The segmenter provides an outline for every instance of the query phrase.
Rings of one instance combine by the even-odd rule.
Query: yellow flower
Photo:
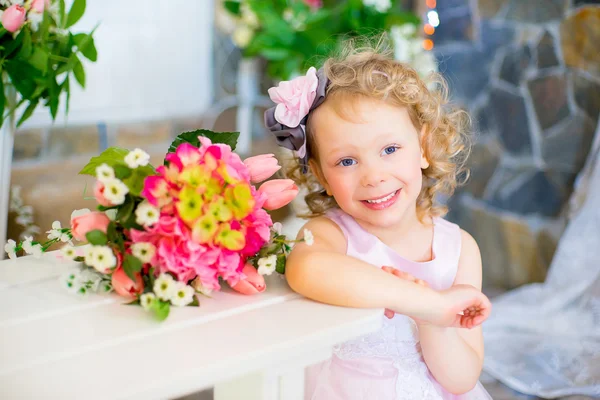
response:
[[[211,243],[219,227],[218,220],[210,213],[205,215],[201,218],[197,220],[193,228],[192,232],[192,236],[193,240],[200,244]]]
[[[191,187],[187,186],[180,191],[179,196],[179,201],[177,204],[177,210],[181,219],[187,223],[191,223],[201,216],[203,203],[201,195],[197,193],[195,189]]]
[[[247,216],[253,209],[255,204],[255,200],[252,195],[250,187],[248,184],[239,184],[232,187],[227,187],[224,195],[226,204],[233,212],[235,218],[240,220]]]
[[[221,221],[228,221],[232,219],[233,213],[231,209],[225,204],[225,200],[221,196],[212,199],[214,200],[209,204],[208,213],[212,215],[216,220]]]
[[[225,248],[232,251],[238,251],[243,249],[245,245],[245,237],[243,233],[239,231],[231,229],[228,223],[224,223],[226,224],[221,224],[220,228],[215,238],[215,244],[220,245]]]
[[[179,179],[185,183],[195,188],[199,186],[203,186],[207,183],[210,178],[210,174],[204,167],[197,165],[195,166],[190,166],[184,169],[180,174]]]

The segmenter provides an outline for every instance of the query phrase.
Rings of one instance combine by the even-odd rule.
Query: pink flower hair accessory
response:
[[[322,68],[317,71],[314,67],[310,67],[305,76],[297,77],[289,81],[283,81],[276,87],[270,88],[268,92],[270,97],[277,105],[267,110],[264,115],[265,126],[275,135],[279,146],[295,151],[301,162],[305,174],[308,169],[308,149],[306,145],[306,137],[305,128],[308,115],[325,101],[326,90],[329,82]]]

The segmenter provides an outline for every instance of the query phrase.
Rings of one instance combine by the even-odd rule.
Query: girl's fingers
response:
[[[395,313],[395,312],[389,309],[385,309],[384,314],[388,319],[392,319],[394,317]]]

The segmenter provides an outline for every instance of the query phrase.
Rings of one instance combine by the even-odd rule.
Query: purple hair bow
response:
[[[269,94],[271,98],[277,105],[265,111],[264,117],[265,125],[274,135],[279,146],[295,151],[300,160],[302,167],[302,172],[306,173],[308,169],[308,151],[305,128],[309,113],[323,103],[329,81],[321,68],[316,73],[317,82],[313,81],[315,76],[314,67],[311,67],[305,76],[298,77],[288,81],[281,82],[278,87],[269,89]]]

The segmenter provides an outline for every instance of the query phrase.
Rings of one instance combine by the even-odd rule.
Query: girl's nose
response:
[[[387,173],[384,166],[376,163],[369,164],[363,164],[363,168],[361,180],[361,184],[366,187],[375,187],[383,183],[387,180]]]

